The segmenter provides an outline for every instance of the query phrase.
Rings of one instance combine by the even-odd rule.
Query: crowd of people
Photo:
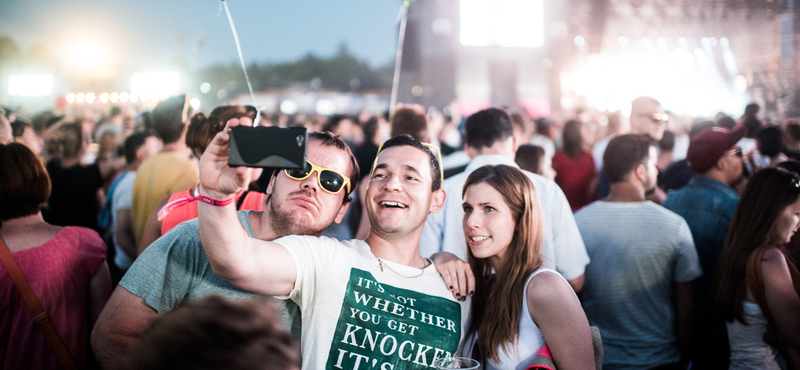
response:
[[[5,304],[0,311],[0,369],[68,369],[417,369],[433,367],[434,360],[454,356],[471,357],[488,369],[524,369],[533,364],[568,369],[784,369],[800,367],[800,274],[795,267],[800,237],[800,121],[761,122],[755,103],[738,120],[726,115],[693,121],[664,110],[657,100],[643,96],[631,102],[630,117],[581,110],[570,117],[530,117],[526,111],[501,107],[483,109],[461,119],[415,105],[399,105],[390,113],[329,116],[264,114],[249,106],[219,106],[207,114],[192,111],[186,96],[175,96],[144,112],[114,106],[107,115],[0,112],[0,287]],[[309,129],[304,169],[265,169],[228,166],[230,128],[254,123]]]

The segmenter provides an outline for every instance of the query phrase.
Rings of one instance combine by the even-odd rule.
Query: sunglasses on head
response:
[[[301,181],[306,179],[314,173],[317,172],[317,181],[320,188],[329,193],[334,194],[338,194],[342,189],[346,187],[346,193],[349,194],[351,190],[351,183],[349,177],[343,175],[336,171],[321,167],[307,160],[303,169],[286,169],[285,172],[288,177],[295,180]]]
[[[437,146],[427,143],[421,142],[421,144],[428,148],[431,152],[435,153],[436,157],[438,161],[439,165],[440,178],[443,183],[444,180],[442,164],[442,158],[440,150]],[[384,143],[381,143],[378,149],[374,163],[370,172],[372,174],[374,171],[377,164],[377,156],[383,149]]]
[[[653,122],[660,123],[668,122],[669,118],[668,114],[664,113],[654,113],[649,117],[651,118]]]
[[[729,150],[729,154],[739,157],[743,157],[743,153],[740,147],[736,146],[733,147],[733,148]]]

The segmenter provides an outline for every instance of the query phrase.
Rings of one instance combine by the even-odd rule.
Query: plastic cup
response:
[[[433,365],[435,369],[480,369],[480,363],[474,359],[462,357],[447,357],[445,358],[440,358],[434,361]]]

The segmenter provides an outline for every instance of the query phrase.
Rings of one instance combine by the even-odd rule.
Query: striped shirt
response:
[[[575,218],[591,261],[585,272],[585,284],[582,292],[583,306],[591,325],[599,327],[603,338],[605,355],[604,369],[648,368],[679,361],[680,357],[676,343],[675,326],[675,309],[671,299],[673,283],[688,282],[700,276],[702,271],[689,227],[683,218],[661,206],[651,202],[611,202],[597,201],[577,212]]]

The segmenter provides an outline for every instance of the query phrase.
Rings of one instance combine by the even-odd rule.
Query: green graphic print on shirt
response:
[[[447,299],[378,283],[370,272],[352,268],[351,274],[325,369],[368,370],[395,370],[432,368],[433,361],[437,358],[449,356],[456,352],[461,336],[461,308],[458,303]]]

